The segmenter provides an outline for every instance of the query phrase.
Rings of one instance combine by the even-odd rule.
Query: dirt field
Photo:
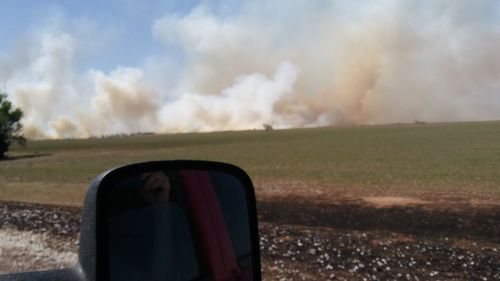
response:
[[[433,200],[418,198],[396,197],[361,197],[336,195],[335,201],[327,196],[315,197],[314,193],[307,196],[292,195],[275,191],[270,193],[258,192],[258,206],[261,241],[262,268],[264,280],[481,280],[500,280],[500,205],[492,202],[445,197]],[[5,242],[10,230],[10,241],[18,241],[10,249],[3,244],[0,259],[0,271],[15,271],[67,266],[75,261],[76,257],[80,209],[73,207],[61,207],[3,202],[1,210],[2,236]],[[26,240],[46,246],[42,247],[27,246]]]
[[[402,198],[371,198],[376,204],[362,200],[347,199],[343,202],[337,202],[332,204],[316,203],[306,200],[284,197],[279,199],[266,200],[260,203],[262,253],[264,262],[264,271],[272,280],[281,278],[303,280],[333,279],[342,280],[427,280],[431,279],[448,280],[497,280],[500,276],[500,206],[487,204],[482,205],[447,202],[419,204],[408,204],[414,199]]]
[[[133,162],[170,159],[204,159],[236,164],[249,173],[256,187],[260,225],[263,276],[265,280],[500,280],[500,122],[481,122],[294,129],[289,130],[226,132],[199,134],[145,135],[88,139],[31,141],[26,147],[13,146],[7,161],[0,161],[0,200],[31,203],[0,203],[0,271],[24,270],[66,266],[75,262],[81,205],[89,183],[101,172],[115,166]],[[49,204],[54,206],[36,205],[32,203]]]

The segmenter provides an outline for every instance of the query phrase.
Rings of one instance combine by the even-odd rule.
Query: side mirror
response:
[[[74,268],[42,272],[25,273],[0,276],[0,280],[184,280],[260,280],[260,259],[255,197],[253,186],[249,177],[244,171],[233,165],[215,162],[178,160],[139,163],[113,169],[98,176],[91,185],[85,199],[81,228],[79,262]]]

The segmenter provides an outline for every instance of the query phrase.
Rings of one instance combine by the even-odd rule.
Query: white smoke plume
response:
[[[119,66],[109,73],[96,69],[75,71],[80,45],[78,37],[63,28],[44,29],[30,39],[30,47],[13,55],[0,54],[0,83],[25,113],[25,135],[34,138],[86,137],[94,135],[147,131],[174,132],[255,129],[267,122],[278,128],[348,124],[371,124],[422,121],[455,121],[500,119],[500,4],[496,1],[394,1],[337,1],[334,5],[311,1],[263,2],[243,5],[236,14],[220,16],[201,4],[186,15],[167,14],[152,23],[152,35],[166,45],[182,49],[184,60],[182,65],[173,65],[168,51],[161,55],[153,54],[138,66]]]

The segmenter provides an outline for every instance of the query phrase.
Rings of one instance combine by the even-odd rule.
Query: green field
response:
[[[8,155],[12,159],[0,162],[0,200],[30,201],[59,204],[81,205],[86,188],[95,176],[108,168],[132,162],[163,159],[199,159],[229,162],[238,165],[247,171],[256,183],[289,182],[300,182],[306,190],[309,186],[318,186],[337,192],[355,191],[363,194],[392,195],[443,194],[500,199],[500,122],[473,122],[465,123],[406,125],[276,130],[270,132],[254,131],[167,135],[142,135],[123,137],[77,140],[56,140],[30,141],[27,147],[14,146]]]

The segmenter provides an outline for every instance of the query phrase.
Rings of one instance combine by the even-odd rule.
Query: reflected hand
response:
[[[144,181],[144,185],[139,189],[139,193],[146,201],[151,202],[165,201],[169,201],[171,188],[170,182],[168,177],[162,172],[147,172],[149,173],[144,173],[140,175],[140,179]]]

